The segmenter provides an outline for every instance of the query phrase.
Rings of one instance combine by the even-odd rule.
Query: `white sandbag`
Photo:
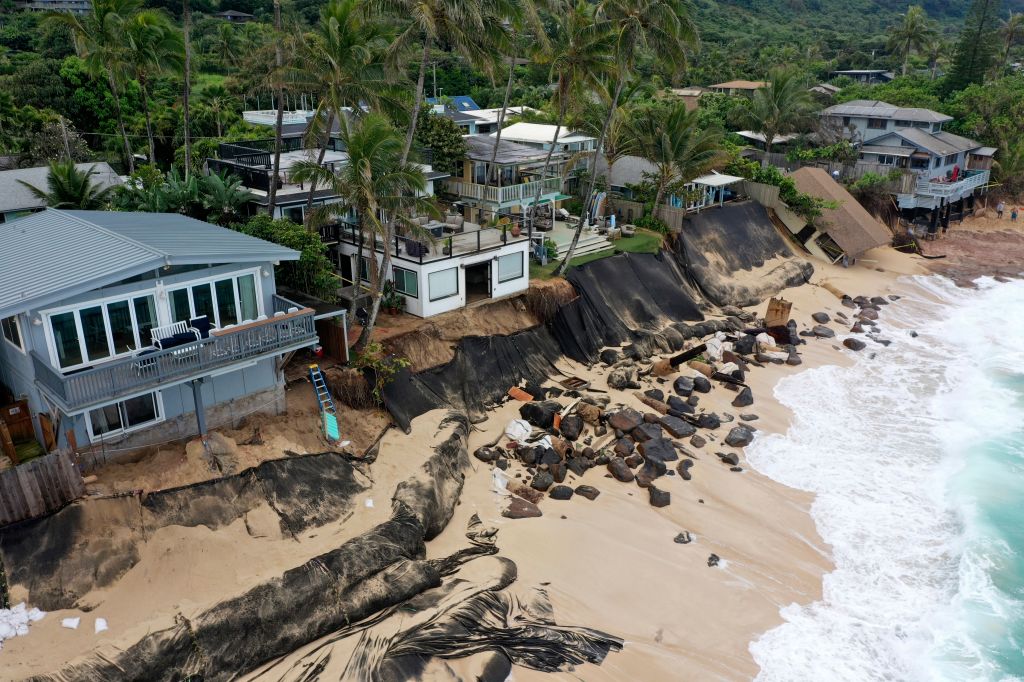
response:
[[[510,495],[511,493],[507,489],[510,478],[505,471],[495,466],[492,470],[492,483],[491,490],[496,493],[503,495]]]
[[[109,630],[108,624],[105,618],[96,618],[94,626],[95,630],[94,629],[95,635],[105,631]]]
[[[524,441],[532,432],[532,427],[527,421],[520,419],[514,419],[509,421],[505,428],[504,434],[508,439],[516,441]]]
[[[726,363],[717,369],[718,372],[725,374],[729,374],[740,369],[736,363],[729,362],[731,363]]]
[[[62,627],[70,629],[77,629],[79,625],[80,621],[80,617],[72,617],[70,618],[64,618],[61,623]]]

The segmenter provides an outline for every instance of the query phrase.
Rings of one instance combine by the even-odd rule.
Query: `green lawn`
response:
[[[226,75],[211,73],[198,73],[193,76],[192,86],[193,94],[197,97],[207,88],[211,86],[222,85],[226,79]]]
[[[662,235],[653,231],[638,229],[634,236],[620,239],[613,242],[609,249],[573,258],[569,267],[574,267],[623,252],[638,253],[657,253],[661,247]],[[556,260],[543,266],[531,262],[530,269],[530,279],[551,279],[560,261]]]

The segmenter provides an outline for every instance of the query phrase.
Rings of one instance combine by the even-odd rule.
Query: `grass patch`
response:
[[[212,86],[218,86],[223,84],[227,77],[226,75],[213,73],[198,73],[193,76],[192,88],[194,95],[197,97],[206,89]]]
[[[638,229],[634,236],[613,241],[608,249],[573,258],[570,262],[570,268],[578,266],[623,252],[634,253],[656,253],[660,250],[663,236],[659,233],[648,230]],[[530,267],[530,279],[551,279],[561,260],[557,260],[544,266],[531,262]]]

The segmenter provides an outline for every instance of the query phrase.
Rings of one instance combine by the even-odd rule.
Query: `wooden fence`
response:
[[[37,517],[53,511],[84,495],[85,489],[82,477],[66,453],[53,453],[18,466],[0,471],[0,527],[9,524]]]

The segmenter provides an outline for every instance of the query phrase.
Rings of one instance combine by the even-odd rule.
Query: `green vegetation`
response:
[[[265,215],[259,215],[251,218],[245,223],[230,226],[242,233],[299,251],[301,255],[299,261],[285,261],[275,267],[276,281],[280,284],[305,292],[313,296],[329,299],[333,297],[337,287],[337,281],[331,261],[325,256],[325,249],[318,233],[308,231],[300,225],[284,219],[274,220]]]
[[[78,169],[73,161],[50,162],[46,189],[38,188],[24,181],[18,181],[28,188],[34,195],[54,208],[85,210],[97,210],[107,208],[112,190],[109,186],[102,188],[92,180],[92,176],[97,173],[95,165],[84,171]]]
[[[573,258],[569,265],[570,268],[621,253],[656,253],[660,250],[662,245],[663,235],[646,229],[637,229],[635,236],[622,238],[613,242],[611,247],[606,250],[592,253]],[[551,259],[547,265],[542,266],[532,261],[529,270],[531,279],[549,279],[555,276],[558,265]]]

